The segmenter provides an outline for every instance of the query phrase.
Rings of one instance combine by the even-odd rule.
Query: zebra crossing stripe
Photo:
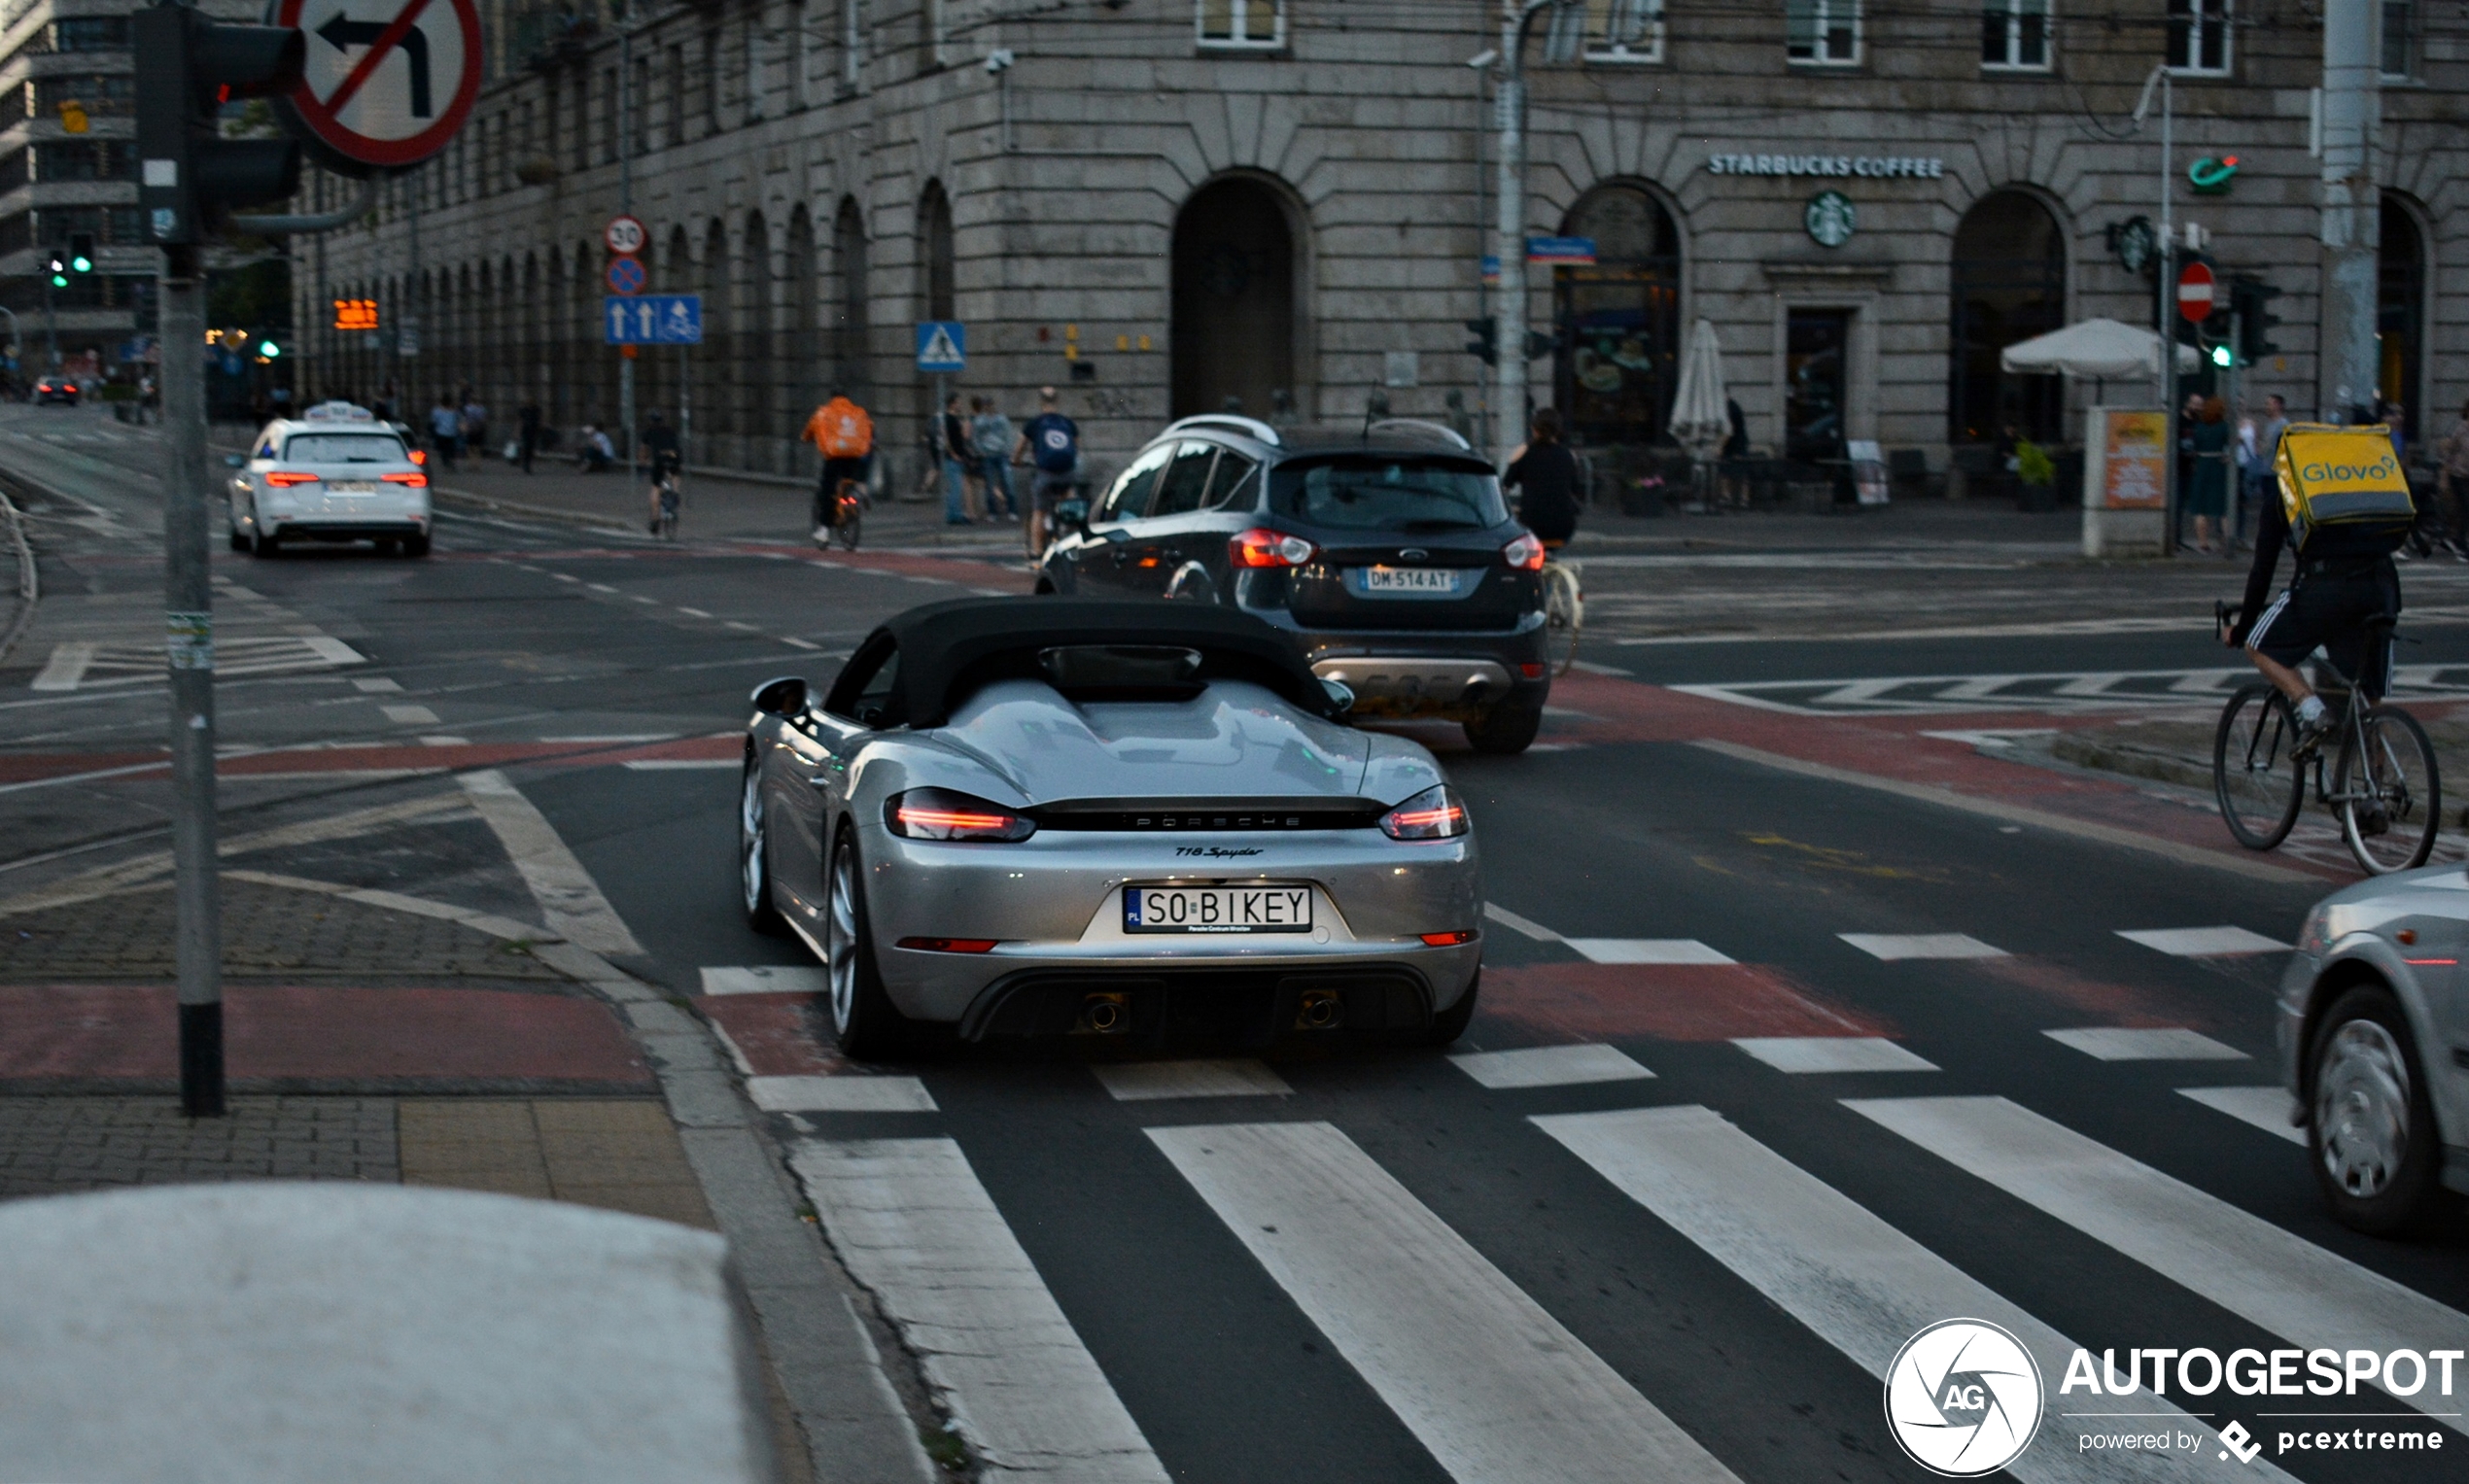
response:
[[[1846,1106],[1974,1176],[2096,1239],[2259,1328],[2305,1346],[2350,1350],[2469,1350],[2469,1317],[2020,1106],[2000,1096],[1846,1100]],[[2436,1410],[2459,1405],[2430,1386],[2398,1400],[2429,1412],[2456,1431],[2469,1432],[2460,1416]]]
[[[1225,1058],[1092,1064],[1091,1070],[1115,1101],[1125,1101],[1234,1096],[1288,1095],[1294,1090],[1276,1071],[1255,1058]]]
[[[1734,1038],[1733,1044],[1752,1057],[1787,1074],[1804,1074],[1938,1071],[1936,1065],[1890,1040],[1871,1037],[1781,1037],[1773,1038]]]
[[[2236,925],[2177,929],[2119,930],[2116,935],[2169,955],[2193,957],[2229,956],[2287,950],[2290,945]]]
[[[1836,936],[1850,946],[1882,961],[1977,959],[2009,957],[2005,951],[1963,933],[1898,935],[1843,933]]]
[[[1918,1330],[1946,1318],[1965,1317],[1997,1323],[2026,1343],[2054,1386],[2076,1344],[1703,1106],[1684,1106],[1537,1117],[1531,1121],[1618,1190],[1701,1249],[1870,1374],[1883,1380],[1899,1347]],[[2053,1438],[2045,1422],[2041,1440],[2006,1467],[2009,1473],[2034,1483],[2215,1478],[2204,1454],[2079,1452],[2071,1439]],[[2187,1431],[2201,1426],[2166,1402],[2141,1395],[2117,1404],[2145,1414],[2163,1408]],[[2151,1416],[2104,1427],[2087,1415],[2086,1431],[2158,1432]]]
[[[2085,1027],[2043,1031],[2045,1036],[2096,1059],[2105,1061],[2248,1059],[2246,1053],[2196,1031],[2182,1027]]]
[[[1341,1131],[1323,1122],[1150,1128],[1147,1134],[1269,1273],[1454,1479],[1491,1484],[1682,1484],[1737,1477],[1436,1216]]]
[[[1655,1074],[1617,1049],[1605,1044],[1582,1044],[1451,1054],[1449,1060],[1481,1087],[1497,1090],[1652,1079]]]
[[[2303,1147],[2308,1143],[2305,1131],[2290,1122],[2287,1115],[2293,1104],[2289,1091],[2278,1086],[2232,1086],[2177,1088],[2178,1094],[2211,1108],[2281,1139]]]
[[[857,1141],[811,1141],[791,1146],[790,1162],[851,1275],[873,1293],[887,1316],[913,1342],[927,1382],[943,1396],[963,1437],[995,1474],[1007,1480],[1051,1480],[1058,1484],[1167,1484],[1167,1474],[983,1187],[956,1142],[945,1137]]]
[[[1689,965],[1731,965],[1737,960],[1696,940],[1564,938],[1564,942],[1591,962],[1611,964]]]

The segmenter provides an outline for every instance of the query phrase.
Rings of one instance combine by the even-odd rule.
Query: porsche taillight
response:
[[[1279,569],[1300,567],[1311,560],[1315,553],[1312,543],[1303,537],[1266,528],[1251,528],[1233,537],[1229,542],[1231,564],[1237,569]]]
[[[1036,831],[1035,821],[996,804],[955,790],[929,787],[908,790],[891,797],[885,806],[886,825],[894,835],[911,839],[951,842],[1014,843],[1026,840]]]
[[[1380,829],[1392,839],[1404,841],[1437,840],[1464,836],[1471,831],[1471,821],[1464,806],[1454,791],[1445,784],[1434,786],[1409,798],[1389,811],[1378,821]]]

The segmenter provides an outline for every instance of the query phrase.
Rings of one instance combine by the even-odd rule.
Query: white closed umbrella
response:
[[[2158,377],[2161,371],[2162,337],[2154,330],[2104,318],[2093,318],[2007,347],[2000,354],[2001,368],[2010,373],[2063,374],[2098,378]],[[2198,369],[2202,360],[2194,347],[2180,344],[2176,348],[2179,370]]]
[[[1703,463],[1721,443],[1729,431],[1721,350],[1712,322],[1702,318],[1696,321],[1681,363],[1678,388],[1670,425],[1672,436],[1690,450],[1693,458]]]

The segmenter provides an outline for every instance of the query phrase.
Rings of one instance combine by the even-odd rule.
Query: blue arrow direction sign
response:
[[[607,345],[678,345],[699,344],[703,336],[699,294],[648,295],[631,297],[609,296],[604,298],[603,327]]]
[[[922,322],[917,327],[917,344],[916,366],[921,371],[934,373],[959,372],[966,368],[965,325],[959,322]]]

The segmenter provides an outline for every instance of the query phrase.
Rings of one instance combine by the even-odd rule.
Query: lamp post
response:
[[[1526,350],[1525,135],[1526,87],[1522,63],[1523,47],[1533,20],[1544,11],[1567,5],[1569,0],[1503,0],[1496,122],[1499,135],[1496,233],[1499,273],[1494,301],[1498,401],[1494,409],[1498,457],[1504,458],[1525,440],[1528,365]]]

